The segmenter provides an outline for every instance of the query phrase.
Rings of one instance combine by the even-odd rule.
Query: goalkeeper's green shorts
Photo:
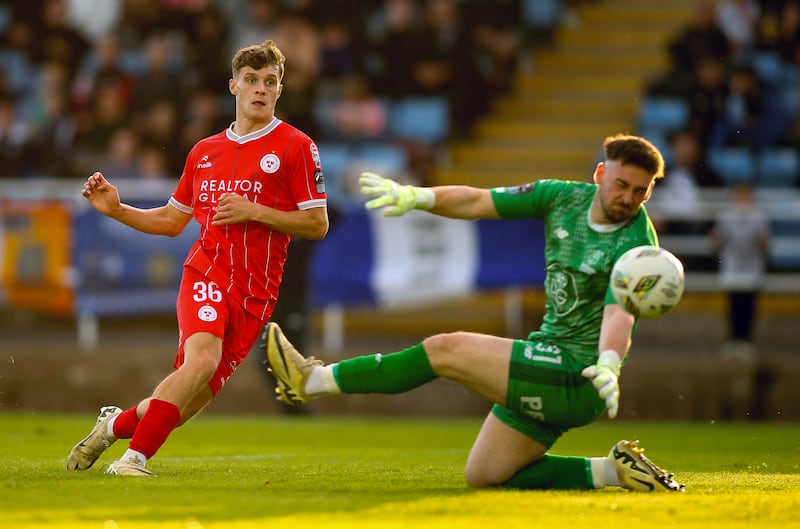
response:
[[[499,420],[518,431],[540,442],[549,449],[561,435],[571,428],[591,423],[605,412],[606,407],[590,380],[581,375],[581,371],[586,365],[576,359],[556,343],[515,340],[511,356],[506,406],[495,405],[491,411]]]

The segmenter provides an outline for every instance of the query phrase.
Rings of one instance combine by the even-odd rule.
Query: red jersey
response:
[[[169,201],[170,205],[192,215],[201,226],[200,235],[183,264],[194,268],[238,299],[245,310],[262,319],[269,318],[278,295],[290,236],[257,222],[250,222],[217,226],[211,224],[220,195],[229,192],[236,193],[253,202],[283,211],[303,210],[327,205],[319,153],[316,146],[307,135],[275,117],[265,128],[243,136],[236,135],[231,128],[200,141],[189,151],[181,178]]]

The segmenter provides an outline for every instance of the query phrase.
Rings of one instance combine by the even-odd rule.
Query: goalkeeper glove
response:
[[[413,209],[429,210],[433,207],[435,200],[435,195],[432,189],[408,185],[402,185],[390,179],[385,178],[373,173],[363,172],[359,180],[362,194],[368,197],[376,197],[366,203],[365,207],[369,210],[384,208],[383,216],[399,216]]]
[[[608,410],[608,417],[612,419],[617,416],[619,405],[619,390],[618,379],[620,371],[620,365],[621,361],[618,352],[611,350],[606,350],[601,352],[598,358],[597,364],[584,368],[581,373],[584,377],[589,378],[597,391],[601,399],[605,400],[606,406]]]

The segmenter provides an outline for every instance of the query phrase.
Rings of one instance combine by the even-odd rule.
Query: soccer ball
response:
[[[684,270],[681,261],[667,250],[653,246],[639,246],[626,251],[616,262],[611,273],[610,285],[615,301],[627,311],[637,317],[650,319],[662,316],[675,307],[681,298],[684,287]]]

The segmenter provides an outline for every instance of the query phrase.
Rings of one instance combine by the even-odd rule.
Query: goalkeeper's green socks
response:
[[[421,343],[404,350],[386,355],[376,354],[357,357],[326,366],[314,368],[305,385],[304,392],[310,396],[317,396],[344,393],[400,393],[415,388],[437,378],[431,366],[424,348]]]
[[[550,490],[568,490],[602,488],[606,486],[620,486],[620,482],[613,464],[605,457],[590,458],[545,454],[541,459],[522,469],[510,479],[501,485],[502,488]]]

